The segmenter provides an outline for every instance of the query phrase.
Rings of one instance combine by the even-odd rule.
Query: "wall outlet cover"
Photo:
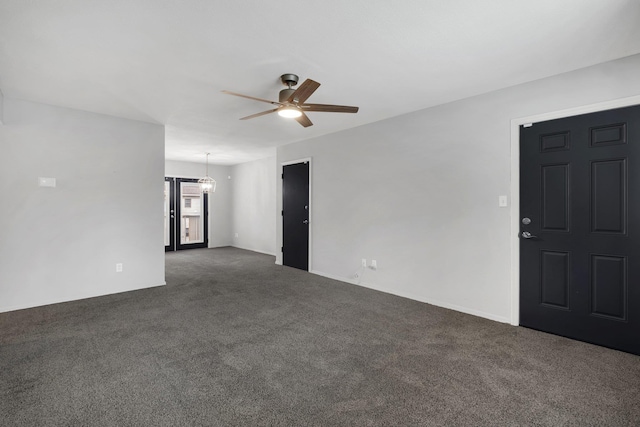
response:
[[[39,177],[38,180],[38,185],[41,187],[48,187],[55,188],[56,186],[56,178],[46,177]]]

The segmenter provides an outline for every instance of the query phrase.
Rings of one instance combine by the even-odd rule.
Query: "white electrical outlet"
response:
[[[55,188],[56,186],[56,178],[43,177],[39,177],[38,180],[38,185],[41,187],[50,187]]]
[[[373,270],[377,270],[377,261],[375,260],[371,260],[370,268]]]
[[[116,266],[116,272],[122,272],[123,270],[123,264],[121,263],[117,263]]]
[[[361,263],[362,262],[361,266],[362,264],[362,267],[367,267],[367,261],[366,259],[362,259]]]
[[[354,275],[354,279],[359,279],[360,277],[360,273],[358,272],[357,271]]]

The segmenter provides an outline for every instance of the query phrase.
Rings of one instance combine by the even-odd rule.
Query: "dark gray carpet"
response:
[[[184,251],[167,255],[167,286],[80,301],[0,314],[0,422],[2,426],[259,426],[636,426],[640,425],[640,357],[533,331],[505,325],[274,265],[273,257],[231,248]]]

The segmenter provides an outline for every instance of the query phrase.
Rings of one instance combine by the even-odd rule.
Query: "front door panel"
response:
[[[538,123],[521,130],[521,231],[520,250],[521,256],[520,325],[634,353],[640,355],[640,165],[640,107],[637,106]]]

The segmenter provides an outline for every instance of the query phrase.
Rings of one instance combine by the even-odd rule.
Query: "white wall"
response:
[[[4,126],[0,126],[0,225],[0,312],[160,285],[164,284],[164,261],[162,225],[164,134],[163,126],[139,122],[80,111],[5,98]],[[42,188],[37,186],[38,177],[52,177],[57,179],[57,188]],[[123,263],[123,272],[116,274],[115,263]]]
[[[232,216],[233,246],[259,252],[276,255],[276,156],[232,166],[233,189],[232,194],[232,200],[233,212]]]
[[[283,162],[308,157],[312,157],[312,223],[311,269],[316,273],[352,282],[362,258],[378,260],[378,271],[366,270],[360,284],[373,288],[508,323],[510,312],[510,210],[498,207],[498,196],[510,194],[510,119],[632,96],[640,94],[640,54],[627,58],[517,86],[278,148],[277,153],[278,174]],[[277,213],[282,208],[281,181],[277,180]],[[282,223],[277,220],[277,247],[281,247]]]
[[[208,248],[227,246],[232,245],[232,227],[231,182],[228,177],[231,175],[231,166],[226,166],[209,164],[209,175],[216,180],[217,185],[215,193],[210,194],[208,200],[209,212],[208,235]],[[206,165],[202,163],[165,160],[165,176],[169,177],[192,178],[200,178],[204,176],[206,171]]]

